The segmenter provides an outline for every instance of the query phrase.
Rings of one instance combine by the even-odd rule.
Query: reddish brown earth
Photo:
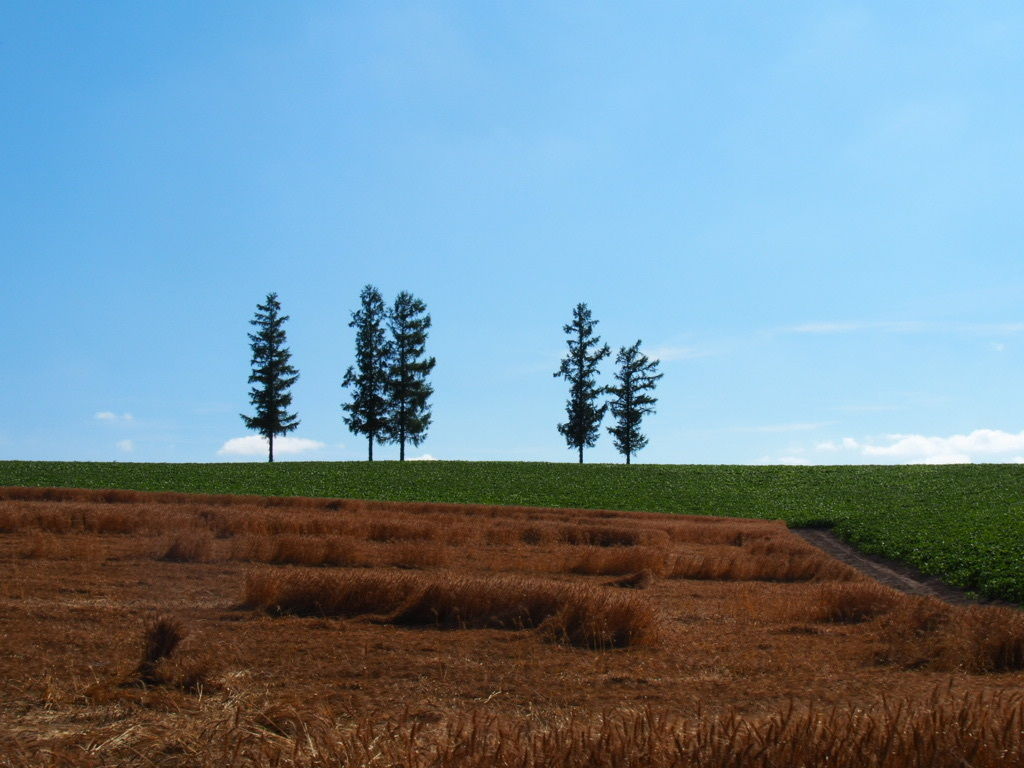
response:
[[[526,729],[613,714],[662,713],[696,722],[717,715],[758,719],[795,709],[876,710],[883,697],[933,703],[965,695],[1001,696],[1024,685],[1023,663],[994,663],[980,639],[951,647],[948,634],[922,635],[921,658],[909,659],[897,636],[911,598],[889,593],[876,605],[876,587],[857,572],[821,554],[778,522],[584,511],[245,499],[134,494],[49,493],[0,491],[0,765],[206,765],[197,754],[219,754],[223,764],[270,765],[265,746],[299,751],[280,765],[320,764],[297,732],[339,733],[358,721],[426,739],[467,718],[514,724]],[[396,626],[383,611],[361,616],[291,615],[245,605],[245,576],[252,571],[288,574],[364,574],[382,570],[488,579],[505,576],[626,593],[659,618],[656,640],[597,650],[559,642],[535,629]],[[137,671],[146,624],[158,616],[172,617],[188,633],[153,684],[140,683]],[[1024,648],[1024,633],[1003,615],[945,614],[937,626],[974,627],[987,620],[1011,627]],[[869,602],[861,621],[828,620],[829,600]],[[325,562],[318,543],[333,537],[347,565],[298,565],[286,561]],[[227,758],[209,746],[235,744],[241,733],[260,750]],[[644,569],[647,589],[626,589],[607,585]],[[161,559],[174,547],[191,555],[182,563]]]

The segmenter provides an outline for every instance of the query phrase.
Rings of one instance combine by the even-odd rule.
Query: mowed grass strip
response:
[[[0,485],[109,488],[200,493],[333,497],[381,500],[588,508],[782,519],[793,525],[824,525],[864,551],[909,563],[950,583],[986,596],[1024,602],[1024,466],[1008,465],[774,467],[679,465],[586,465],[521,462],[440,462],[302,462],[227,464],[165,464],[69,462],[0,462]]]

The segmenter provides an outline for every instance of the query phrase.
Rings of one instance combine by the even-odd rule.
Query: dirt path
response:
[[[932,596],[953,604],[962,605],[976,604],[990,601],[979,600],[935,577],[926,575],[911,566],[876,556],[864,554],[841,540],[828,530],[813,528],[793,528],[793,532],[831,556],[861,571],[885,585],[909,594]]]

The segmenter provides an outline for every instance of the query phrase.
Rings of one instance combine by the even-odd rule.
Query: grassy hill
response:
[[[622,465],[498,462],[301,462],[230,464],[173,464],[0,461],[0,485],[53,486],[218,493],[341,497],[405,501],[430,501],[643,510],[658,512],[784,519],[792,525],[826,525],[863,550],[901,560],[982,595],[1024,602],[1024,465],[1004,465],[774,467],[687,465]]]

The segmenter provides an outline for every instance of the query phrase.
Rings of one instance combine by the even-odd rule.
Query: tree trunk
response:
[[[368,439],[368,461],[371,462],[373,461],[373,448],[374,436],[370,435]]]
[[[404,462],[405,458],[405,439],[403,434],[400,439],[400,461]]]
[[[579,458],[579,464],[583,464],[583,446],[582,444],[578,446]]]
[[[626,465],[629,465],[630,463],[630,454],[628,451],[626,454]]]
[[[268,462],[273,464],[274,458],[273,449],[273,445],[274,437],[272,433],[269,436],[269,455]]]

